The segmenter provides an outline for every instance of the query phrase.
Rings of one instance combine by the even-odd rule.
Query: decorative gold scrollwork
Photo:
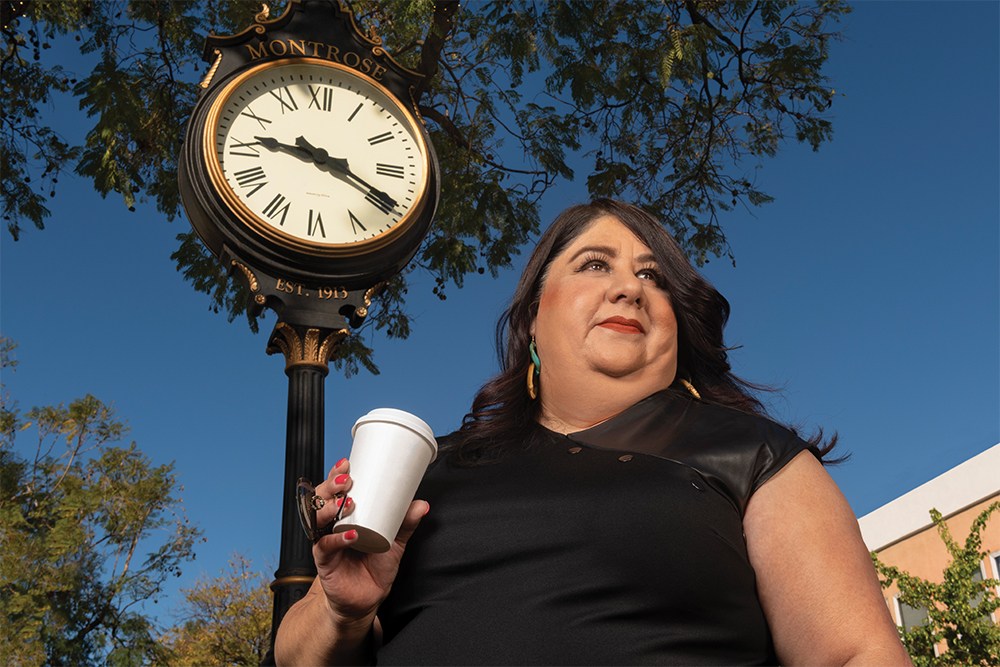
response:
[[[266,353],[272,355],[281,352],[286,359],[286,371],[295,366],[303,365],[319,367],[324,373],[328,373],[328,363],[339,347],[340,343],[350,332],[346,329],[341,329],[330,333],[320,341],[321,333],[319,329],[311,328],[306,330],[304,339],[295,328],[283,322],[276,325]]]
[[[320,357],[319,354],[319,331],[316,329],[307,329],[305,337],[302,346],[302,361],[318,361]]]
[[[380,282],[366,291],[363,298],[364,302],[364,306],[358,307],[355,311],[356,316],[363,318],[368,316],[368,308],[371,304],[371,300],[376,293],[381,291],[387,284],[386,282]]]
[[[255,15],[254,21],[258,23],[262,23],[268,20],[270,14],[270,10],[267,4],[262,4],[262,11]]]
[[[385,281],[379,283],[367,290],[363,298],[364,298],[365,306],[370,306],[371,300],[376,293],[381,291],[385,286],[386,288],[387,282],[383,282]]]
[[[235,260],[233,260],[231,264],[241,270],[246,277],[251,291],[257,293],[259,286],[257,279],[250,269],[241,263]]]
[[[319,348],[318,359],[325,359],[324,365],[328,362],[340,347],[340,342],[349,335],[348,329],[340,329],[336,333],[328,335]]]
[[[200,85],[205,90],[209,85],[221,63],[222,59],[222,55],[220,49],[214,49],[213,52],[216,57],[213,64]]]

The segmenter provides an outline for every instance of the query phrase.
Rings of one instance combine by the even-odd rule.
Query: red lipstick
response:
[[[638,334],[645,333],[644,329],[638,321],[618,316],[613,316],[601,322],[598,326],[610,329],[621,333],[632,334]]]

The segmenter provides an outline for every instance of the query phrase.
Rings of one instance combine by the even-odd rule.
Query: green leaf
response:
[[[649,2],[645,0],[548,1],[495,0],[459,5],[429,0],[354,0],[349,4],[362,30],[374,29],[394,58],[428,77],[414,96],[440,159],[443,195],[435,224],[408,271],[428,271],[442,299],[470,273],[507,269],[540,227],[539,209],[550,186],[582,175],[591,196],[611,196],[635,202],[663,221],[692,260],[701,265],[711,256],[732,256],[722,224],[736,205],[762,206],[773,198],[743,184],[745,162],[774,157],[792,139],[816,149],[833,137],[829,112],[835,96],[822,70],[839,35],[838,20],[851,11],[844,2]],[[8,232],[16,240],[29,225],[43,230],[59,174],[68,169],[91,182],[100,196],[116,195],[130,211],[149,202],[170,221],[182,213],[177,184],[177,157],[207,63],[202,62],[204,36],[236,34],[249,26],[261,5],[250,0],[199,3],[180,0],[68,0],[30,3],[5,36],[2,78],[5,84],[0,189]],[[180,235],[172,260],[210,308],[233,320],[245,314],[251,330],[258,331],[258,318],[248,315],[246,295],[190,233]],[[34,53],[29,28],[97,60],[91,70],[74,75]],[[373,304],[372,326],[402,338],[410,332],[404,273],[382,307]],[[80,123],[66,112],[68,94],[74,96],[88,127],[82,146],[61,139],[54,121]],[[351,341],[338,358],[345,373],[377,369],[371,348]],[[270,8],[278,16],[285,2]]]
[[[0,661],[4,664],[134,664],[158,661],[165,655],[163,646],[156,641],[152,619],[133,610],[159,592],[162,582],[193,557],[200,532],[185,520],[180,503],[174,496],[177,484],[171,464],[155,466],[133,443],[127,447],[115,446],[127,433],[127,425],[116,417],[114,408],[89,395],[65,405],[33,407],[28,413],[32,428],[38,432],[37,457],[27,462],[13,448],[15,432],[5,432],[0,455],[0,611],[6,623],[0,625]],[[15,422],[18,414],[3,396],[3,407]],[[14,347],[5,340],[0,345],[8,350]]]

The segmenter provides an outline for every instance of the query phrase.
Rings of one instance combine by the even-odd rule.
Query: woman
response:
[[[308,595],[287,613],[275,641],[278,664],[370,664],[377,657],[379,664],[908,664],[851,510],[817,458],[827,452],[762,417],[762,407],[730,372],[721,334],[730,309],[726,300],[694,271],[663,227],[640,208],[602,199],[564,212],[539,240],[499,330],[503,372],[483,387],[459,431],[442,440],[439,459],[428,471],[391,550],[381,555],[351,551],[352,532],[324,537],[313,548],[319,574]],[[341,460],[316,492],[327,499],[350,490],[349,463]],[[320,512],[320,521],[331,519],[336,509],[332,502]]]

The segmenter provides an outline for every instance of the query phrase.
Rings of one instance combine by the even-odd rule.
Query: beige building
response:
[[[973,521],[990,504],[1000,499],[1000,443],[859,519],[862,535],[869,550],[877,552],[881,561],[934,583],[943,582],[943,570],[952,559],[929,516],[930,509],[935,508],[942,514],[955,541],[963,545]],[[981,562],[981,577],[1000,579],[1000,513],[994,511],[982,534],[982,547],[990,555]],[[883,592],[897,625],[909,628],[920,623],[925,616],[924,612],[899,603],[897,586],[893,584]],[[1000,623],[999,611],[994,614],[993,623]]]

